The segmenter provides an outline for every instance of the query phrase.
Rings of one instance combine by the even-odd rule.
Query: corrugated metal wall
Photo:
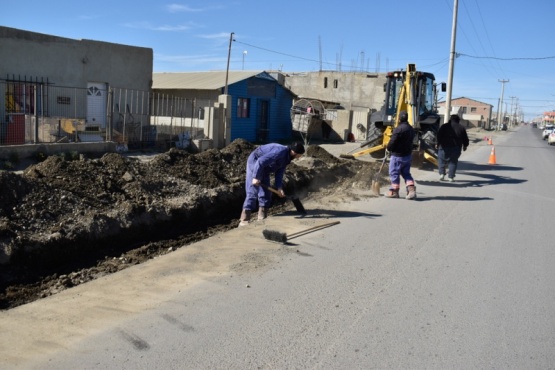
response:
[[[268,134],[265,141],[269,142],[288,141],[292,135],[290,114],[293,98],[293,94],[281,86],[274,80],[271,81],[275,90],[274,97],[251,95],[251,93],[255,89],[249,89],[249,80],[256,79],[255,77],[239,82],[229,86],[228,91],[232,98],[232,116],[231,141],[240,138],[253,142],[257,142],[260,137],[259,127],[261,106],[263,101],[268,101],[268,124],[267,122]],[[245,98],[250,99],[249,117],[245,118],[239,118],[237,106],[239,98]]]

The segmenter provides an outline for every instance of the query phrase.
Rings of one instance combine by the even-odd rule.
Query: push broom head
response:
[[[318,230],[331,226],[335,225],[340,223],[340,221],[333,221],[322,224],[313,226],[306,229],[289,234],[289,236],[285,233],[273,230],[268,229],[264,229],[262,233],[265,238],[269,240],[278,242],[283,243],[287,243],[288,239],[292,239],[306,234]]]
[[[274,230],[268,229],[264,229],[263,232],[263,236],[268,240],[277,242],[282,243],[286,243],[287,241],[287,234],[285,233]]]

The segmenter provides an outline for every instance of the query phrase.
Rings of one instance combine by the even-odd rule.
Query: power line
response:
[[[505,58],[486,56],[475,56],[462,53],[457,53],[457,57],[461,56],[465,56],[470,58],[479,59],[484,59],[503,60],[507,61],[514,60],[540,60],[555,59],[555,56],[539,57],[519,57]]]
[[[337,61],[335,63],[325,62],[321,60],[321,50],[320,53],[320,60],[311,59],[277,51],[239,41],[234,38],[234,42],[253,48],[276,54],[285,56],[297,59],[316,63],[320,66],[320,70],[322,70],[322,64],[324,64],[332,67],[336,70],[341,71],[342,69],[342,46],[341,51]],[[353,62],[350,71],[359,71],[358,63]],[[379,63],[376,68],[376,72],[379,72]],[[363,61],[361,61],[362,68],[364,64]]]
[[[480,16],[481,23],[484,30],[484,34],[485,34],[487,40],[493,55],[495,55],[496,54],[493,45],[489,36],[488,30],[484,21],[482,14],[481,9],[477,0],[475,0],[475,4],[477,9],[477,12]],[[502,75],[506,75],[501,65],[497,62],[496,64],[498,68]],[[494,69],[493,63],[491,63],[491,65]]]
[[[254,48],[258,49],[277,54],[295,58],[298,59],[314,62],[319,62],[319,61],[312,59],[297,56],[281,52],[276,51],[261,47],[250,44],[235,40],[236,43],[242,44]]]
[[[486,51],[482,42],[482,37],[478,32],[476,28],[474,23],[473,18],[467,7],[465,2],[462,2],[464,8],[468,17],[468,22],[473,30],[479,45],[481,49],[485,55]],[[474,53],[477,53],[472,43],[464,31],[463,27],[459,23],[459,27],[463,33]],[[494,68],[491,61],[487,60],[487,65],[480,61],[480,64],[487,70],[491,71],[490,67]],[[480,13],[480,9],[478,7],[478,13]],[[495,52],[492,53],[495,54]],[[487,36],[487,31],[486,34]]]
[[[320,61],[313,59],[301,57],[281,52],[276,51],[261,47],[235,40],[235,42],[240,44],[261,50],[281,55],[298,59],[317,63],[321,65],[322,63],[332,65],[336,65],[333,63],[329,63]]]

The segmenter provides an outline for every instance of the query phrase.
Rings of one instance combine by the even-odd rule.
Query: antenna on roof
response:
[[[319,71],[322,71],[322,51],[321,42],[321,38],[320,36],[318,37],[319,41]]]

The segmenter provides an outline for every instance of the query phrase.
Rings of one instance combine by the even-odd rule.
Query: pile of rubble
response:
[[[200,239],[236,227],[244,198],[244,184],[247,157],[256,146],[243,140],[237,140],[221,150],[212,149],[196,154],[177,149],[153,156],[147,161],[114,153],[106,154],[99,158],[80,158],[72,160],[62,156],[51,156],[29,167],[22,174],[0,171],[0,309],[9,308],[35,300],[166,253]],[[376,163],[342,159],[335,157],[317,145],[311,145],[303,158],[290,164],[286,172],[284,183],[286,193],[308,197],[336,192],[345,197],[356,188],[370,189],[370,180],[377,169]],[[270,212],[280,212],[287,204],[278,199]]]

